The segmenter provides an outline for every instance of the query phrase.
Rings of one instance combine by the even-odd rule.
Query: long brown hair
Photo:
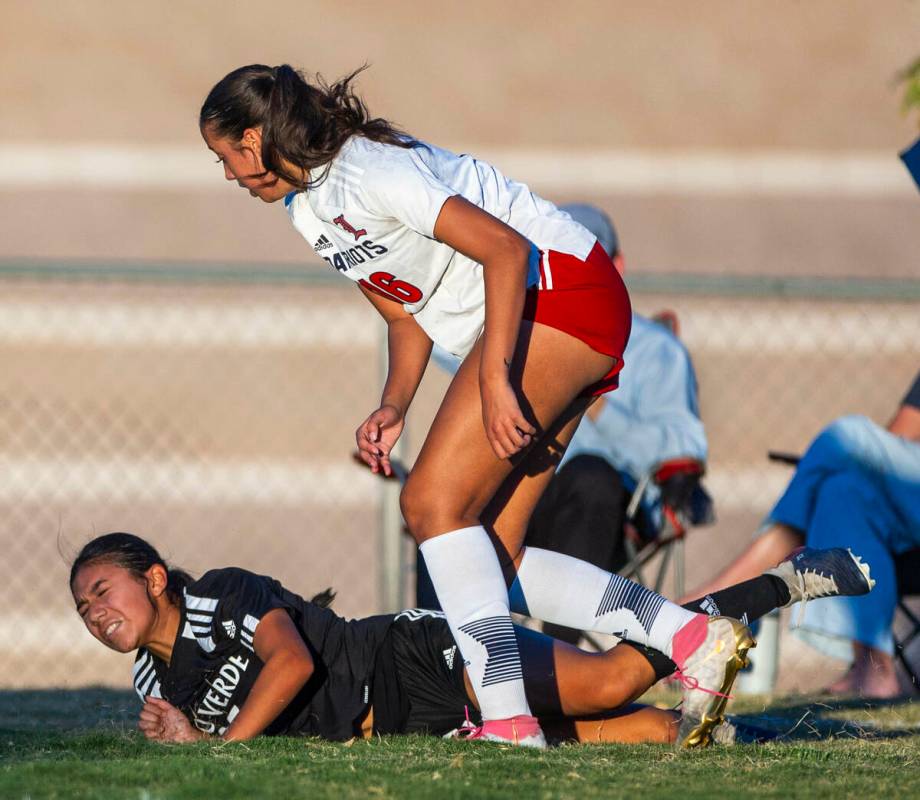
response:
[[[233,69],[211,89],[200,110],[199,127],[237,143],[247,128],[262,128],[262,161],[265,168],[298,188],[307,189],[322,181],[324,173],[307,179],[290,173],[282,167],[282,162],[293,164],[308,174],[332,161],[349,137],[358,134],[374,141],[407,148],[416,147],[418,142],[383,118],[371,118],[362,99],[351,89],[351,83],[366,65],[330,85],[317,73],[314,83],[307,81],[301,72],[286,64],[275,67],[256,64]]]

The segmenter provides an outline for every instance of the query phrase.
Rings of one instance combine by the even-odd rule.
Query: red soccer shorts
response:
[[[600,244],[596,244],[584,262],[575,256],[549,250],[540,253],[540,283],[527,291],[523,318],[555,328],[575,337],[589,345],[593,350],[615,358],[615,362],[609,373],[583,391],[581,396],[597,396],[613,390],[618,387],[618,375],[623,365],[623,355],[631,330],[631,307],[628,293],[621,277]]]

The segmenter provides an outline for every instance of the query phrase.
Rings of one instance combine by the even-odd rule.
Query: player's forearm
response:
[[[388,322],[388,355],[389,359],[387,379],[381,397],[381,406],[388,405],[396,407],[404,416],[407,411],[422,379],[431,353],[432,341],[414,319],[407,317]]]
[[[296,653],[282,652],[276,654],[265,663],[237,717],[221,738],[228,741],[238,741],[252,738],[262,733],[281,713],[297,695],[313,674],[314,668],[312,660],[306,660]]]
[[[480,376],[481,380],[506,377],[516,348],[525,299],[527,271],[530,248],[525,239],[511,237],[506,246],[484,265],[485,301],[485,319]]]

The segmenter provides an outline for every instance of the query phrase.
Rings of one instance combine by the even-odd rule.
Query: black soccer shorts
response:
[[[417,734],[443,735],[463,724],[467,708],[471,720],[479,725],[479,714],[467,696],[463,677],[463,658],[451,634],[446,620],[439,613],[414,609],[403,612],[396,616],[377,655],[373,686],[374,732],[382,734]]]

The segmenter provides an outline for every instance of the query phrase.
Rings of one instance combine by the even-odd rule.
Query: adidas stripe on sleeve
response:
[[[188,638],[193,637],[204,652],[212,653],[224,643],[237,643],[250,652],[254,652],[254,640],[257,628],[264,615],[273,609],[285,607],[284,602],[272,591],[269,579],[238,568],[224,568],[209,572],[184,591],[186,618],[184,635]]]

